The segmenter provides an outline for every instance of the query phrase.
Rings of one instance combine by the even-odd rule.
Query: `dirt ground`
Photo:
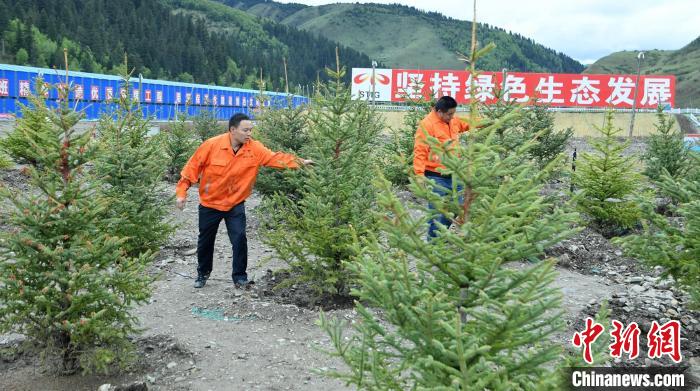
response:
[[[132,370],[111,376],[56,376],[38,361],[37,357],[19,347],[23,337],[18,335],[0,335],[0,390],[97,390],[102,384],[131,385],[128,389],[217,391],[232,390],[344,390],[349,388],[339,381],[322,376],[323,371],[343,368],[343,363],[321,352],[330,347],[329,337],[316,325],[320,312],[319,308],[304,308],[285,303],[277,297],[264,295],[262,280],[269,278],[270,271],[284,267],[284,263],[270,258],[273,252],[262,243],[258,234],[259,218],[255,210],[262,199],[255,193],[246,203],[248,221],[249,277],[259,282],[250,289],[237,289],[230,281],[231,247],[227,238],[225,225],[221,224],[217,237],[214,270],[204,289],[193,289],[196,264],[197,209],[198,197],[196,189],[190,189],[186,209],[180,212],[173,207],[172,216],[181,226],[161,252],[150,271],[158,276],[152,298],[148,304],[135,309],[144,331],[135,341],[140,357]],[[700,365],[700,314],[685,309],[685,296],[666,281],[657,278],[658,271],[643,267],[635,260],[623,257],[620,250],[594,231],[587,230],[549,250],[547,254],[560,260],[555,284],[562,292],[568,330],[555,338],[568,348],[574,331],[581,329],[582,319],[595,312],[601,300],[611,301],[612,319],[645,321],[669,318],[683,320],[683,362],[693,364],[696,375]],[[353,321],[359,317],[352,308],[327,310],[329,316]],[[0,173],[2,181],[23,189],[21,174],[14,170]],[[528,267],[528,264],[517,264],[513,267]]]

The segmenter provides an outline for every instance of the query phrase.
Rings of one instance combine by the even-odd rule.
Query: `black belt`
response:
[[[424,174],[426,175],[424,176],[437,177],[448,179],[451,179],[451,174],[441,174],[437,172],[431,171],[426,170]]]

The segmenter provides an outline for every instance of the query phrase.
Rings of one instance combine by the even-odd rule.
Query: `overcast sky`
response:
[[[590,63],[610,53],[623,50],[678,49],[700,36],[700,1],[695,0],[491,0],[477,0],[477,22],[483,22],[526,36],[548,47],[566,54],[584,63]],[[294,2],[310,5],[318,5],[342,2],[381,3],[398,3],[415,7],[422,10],[439,12],[456,19],[472,20],[473,1],[436,0],[370,1],[349,0],[335,1],[313,0],[275,0],[284,3]]]

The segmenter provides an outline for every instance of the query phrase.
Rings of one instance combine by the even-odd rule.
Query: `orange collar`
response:
[[[432,110],[428,116],[429,121],[433,123],[441,123],[447,125],[449,125],[450,124],[442,120],[442,118],[438,116],[437,112],[434,110]]]

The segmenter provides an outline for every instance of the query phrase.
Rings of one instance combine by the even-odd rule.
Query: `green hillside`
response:
[[[387,12],[365,12],[366,9],[358,9],[356,4],[335,4],[316,7],[308,7],[285,18],[282,22],[309,31],[315,31],[324,36],[338,41],[366,53],[372,58],[380,60],[389,67],[422,68],[464,68],[464,63],[458,61],[455,55],[440,40],[437,33],[429,23],[415,23],[415,17]],[[382,39],[377,37],[387,37]]]
[[[340,46],[341,57],[347,66],[363,66],[370,61],[366,55],[314,34],[270,21],[210,0],[57,0],[0,0],[0,62],[22,65],[63,68],[63,48],[68,48],[72,70],[116,74],[127,52],[130,66],[135,68],[135,74],[150,78],[256,88],[262,67],[267,89],[284,89],[283,56],[288,59],[290,87],[315,83],[318,71],[335,63],[335,47]]]
[[[676,76],[676,107],[700,107],[700,36],[688,45],[678,50],[653,50],[645,51],[645,58],[641,61],[641,74],[671,74]],[[600,59],[588,67],[584,72],[592,74],[601,73],[622,73],[637,74],[637,57],[638,51],[623,51],[614,53]]]
[[[284,4],[261,0],[220,0],[226,4],[256,15],[269,18],[282,23],[316,33],[360,51],[390,67],[418,68],[460,69],[466,66],[457,59],[455,52],[467,53],[470,47],[471,33],[471,23],[446,17],[436,12],[424,12],[411,7],[395,4],[390,5],[370,4],[332,4],[314,7],[297,4]],[[487,70],[500,70],[504,68],[515,71],[531,71],[577,73],[584,69],[583,65],[563,54],[547,48],[525,37],[507,32],[500,28],[479,23],[478,34],[482,43],[495,42],[497,49],[480,63],[480,68]]]
[[[243,47],[238,56],[263,68],[264,73],[273,75],[266,80],[272,80],[272,85],[279,89],[283,87],[283,62],[282,57],[286,57],[290,87],[300,84],[309,86],[315,82],[319,71],[326,67],[335,68],[335,48],[338,47],[343,65],[350,67],[364,66],[369,60],[366,54],[342,44],[303,30],[265,18],[258,17],[215,1],[207,0],[160,0],[170,6],[174,12],[193,16],[202,21],[213,31],[235,37],[237,43]],[[255,46],[255,40],[262,38],[269,39],[283,47],[283,51],[258,50]],[[241,34],[241,25],[255,30],[256,34]],[[248,80],[247,85],[254,84],[254,80]],[[296,9],[295,5],[290,4],[290,9]],[[349,82],[349,73],[346,78]]]
[[[290,3],[286,4],[269,2],[260,2],[247,8],[247,12],[263,17],[271,19],[278,23],[294,13],[308,6],[296,3]],[[236,6],[235,8],[245,8],[246,4],[241,4],[240,6]]]

